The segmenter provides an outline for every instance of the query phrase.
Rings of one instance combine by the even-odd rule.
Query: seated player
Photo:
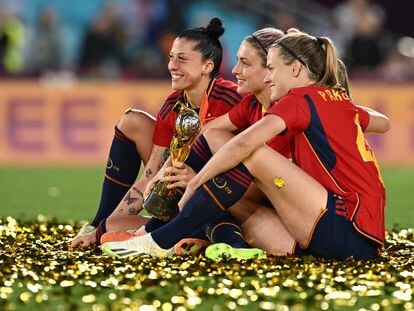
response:
[[[145,253],[157,256],[167,256],[176,241],[230,207],[240,200],[253,179],[255,183],[267,196],[277,211],[277,216],[287,232],[282,232],[280,227],[273,228],[273,236],[279,246],[278,255],[293,253],[299,255],[309,254],[319,257],[342,259],[352,256],[358,259],[370,258],[376,254],[384,239],[384,219],[385,191],[375,158],[364,138],[363,132],[387,132],[390,123],[386,117],[354,105],[340,84],[338,73],[338,62],[334,46],[328,38],[318,38],[302,33],[288,33],[270,49],[267,61],[269,73],[266,77],[271,86],[271,98],[278,103],[270,108],[263,119],[232,139],[219,150],[188,185],[180,203],[181,211],[173,221],[147,235],[122,242],[105,243],[102,250],[110,254],[117,255],[117,250],[123,249],[135,254]],[[293,163],[264,143],[278,135],[291,135]],[[214,182],[215,177],[226,183],[230,191],[217,186]],[[231,179],[236,172],[243,177],[242,182]],[[228,248],[219,251],[229,252]]]
[[[72,242],[71,246],[75,247],[79,245],[86,247],[99,241],[101,235],[107,231],[135,229],[148,222],[148,218],[138,214],[142,209],[142,194],[148,181],[156,174],[168,156],[168,148],[175,131],[175,121],[178,115],[171,110],[175,103],[179,100],[200,111],[200,120],[205,124],[230,110],[242,97],[236,92],[236,86],[233,82],[217,78],[222,58],[222,48],[219,38],[224,32],[220,19],[214,18],[207,27],[193,28],[184,32],[175,39],[170,54],[170,60],[168,65],[172,78],[172,88],[176,90],[169,96],[159,112],[156,121],[145,113],[134,111],[127,112],[122,118],[115,129],[115,134],[111,147],[102,193],[100,206],[91,226],[86,226]],[[134,183],[136,177],[139,171],[141,159],[145,162],[145,172],[138,181]]]

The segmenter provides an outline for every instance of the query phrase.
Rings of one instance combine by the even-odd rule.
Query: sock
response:
[[[203,135],[200,135],[196,140],[192,146],[188,157],[185,163],[191,167],[194,171],[198,173],[204,166],[209,160],[212,156],[212,153],[209,147],[208,143]]]
[[[197,239],[208,240],[206,233],[205,226],[203,226],[199,228],[192,232],[187,236],[184,238],[193,238]]]
[[[244,240],[243,233],[237,221],[230,213],[226,212],[222,212],[212,221],[211,221],[205,226],[206,234],[209,240],[213,243],[225,243],[233,247],[238,248],[251,248],[249,244]]]
[[[206,190],[210,193],[211,198],[220,206],[222,210],[225,210],[233,205],[239,201],[248,188],[253,179],[252,176],[245,166],[241,162],[237,166],[232,169],[213,178],[205,183]]]
[[[168,249],[174,246],[180,240],[188,236],[199,228],[205,225],[210,220],[217,216],[221,212],[233,205],[240,200],[252,181],[252,177],[245,166],[241,163],[231,170],[214,178],[199,188],[185,205],[176,218],[169,223],[158,229],[153,231],[151,235],[154,240],[161,248]]]
[[[104,218],[99,224],[97,227],[96,234],[97,244],[100,245],[100,242],[102,235],[106,233],[106,224],[107,218]]]
[[[148,234],[149,233],[163,226],[168,223],[168,221],[164,221],[153,217],[145,224],[145,230]]]
[[[113,212],[127,192],[133,184],[139,172],[141,163],[141,159],[136,149],[135,143],[126,136],[115,126],[115,133],[110,150],[101,196],[99,207],[94,219],[91,223],[95,227],[100,223],[103,218],[107,218]]]
[[[168,221],[163,221],[159,219],[153,218],[151,218],[145,225],[145,230],[148,234],[159,228],[169,223]],[[195,238],[202,239],[206,240],[207,238],[205,233],[205,229],[206,228],[202,227],[198,229],[191,233],[187,236],[184,238]]]

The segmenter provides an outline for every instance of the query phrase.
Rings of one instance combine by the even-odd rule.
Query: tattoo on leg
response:
[[[153,172],[152,172],[151,168],[149,168],[145,171],[145,175],[147,178],[151,176]]]
[[[124,203],[125,202],[129,205],[130,205],[136,202],[137,200],[138,202],[138,198],[133,198],[132,199],[131,194],[129,191],[124,199]]]

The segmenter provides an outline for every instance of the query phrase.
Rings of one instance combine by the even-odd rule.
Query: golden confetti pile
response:
[[[9,217],[0,221],[0,310],[157,310],[185,310],[189,309],[222,310],[256,309],[271,310],[344,310],[413,310],[414,268],[414,229],[395,230],[387,234],[387,242],[383,251],[378,258],[367,261],[356,261],[349,259],[343,262],[316,259],[312,257],[297,258],[293,257],[273,257],[263,260],[233,260],[214,262],[202,257],[176,257],[160,260],[144,256],[121,260],[106,257],[98,250],[69,250],[68,244],[79,228],[79,224],[72,223],[63,224],[41,216],[33,223],[23,223]]]

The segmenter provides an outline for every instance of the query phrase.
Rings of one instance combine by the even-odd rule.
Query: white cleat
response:
[[[102,245],[102,251],[108,255],[112,257],[123,258],[143,254],[149,255],[153,257],[167,257],[173,254],[173,248],[169,249],[163,249],[157,245],[150,233],[145,235],[136,237],[129,239],[125,241],[117,242],[107,242]]]
[[[84,236],[94,231],[96,228],[88,223],[84,224],[77,234],[72,240],[73,240],[79,237]]]

